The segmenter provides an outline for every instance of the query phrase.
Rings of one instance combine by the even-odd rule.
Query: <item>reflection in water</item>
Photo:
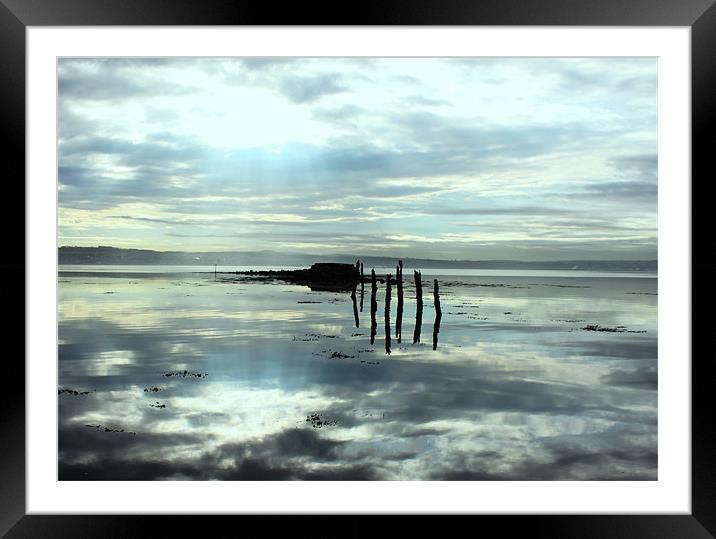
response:
[[[385,317],[385,351],[388,356],[391,352],[391,341],[390,318],[391,287],[391,281],[392,277],[389,273],[386,278],[386,294],[384,315]]]
[[[440,328],[440,324],[442,316],[442,311],[440,302],[438,285],[438,281],[436,278],[434,281],[434,300],[435,312],[436,312],[433,331],[433,350],[437,350],[438,339],[438,335]]]
[[[367,336],[356,332],[346,304],[348,294],[278,283],[216,280],[212,272],[195,277],[60,276],[58,304],[58,462],[59,480],[657,480],[657,279],[428,276],[440,280],[441,345],[435,350],[421,346],[392,347],[389,362],[381,348],[367,346]],[[417,303],[409,299],[404,305],[405,319],[417,318]],[[581,329],[592,325],[646,332],[600,332]],[[378,303],[372,298],[373,320]]]
[[[401,344],[402,336],[402,323],[404,295],[403,294],[403,263],[401,259],[396,269],[397,290],[398,298],[396,322],[396,334],[397,342]]]
[[[351,293],[351,297],[353,309],[355,323],[355,327],[359,329],[359,321],[358,310],[356,300],[356,291],[358,282],[360,279],[360,268],[361,266],[360,261],[356,261],[355,270],[352,288]]]
[[[377,310],[377,301],[376,297],[377,291],[377,283],[375,271],[373,268],[371,271],[371,337],[370,341],[371,345],[374,344],[377,328],[376,314]]]
[[[417,271],[414,271],[414,275],[416,291],[416,320],[413,339],[413,344],[420,342],[421,329],[422,325],[422,318],[423,308],[422,293],[421,272]]]
[[[355,293],[352,293],[351,296],[353,310],[355,325],[356,328],[359,328],[359,319],[358,308],[357,306]]]

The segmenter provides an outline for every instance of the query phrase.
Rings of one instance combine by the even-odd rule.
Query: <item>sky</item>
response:
[[[651,58],[66,58],[58,60],[58,245],[140,248],[167,251],[267,251],[477,260],[657,259],[657,59]]]

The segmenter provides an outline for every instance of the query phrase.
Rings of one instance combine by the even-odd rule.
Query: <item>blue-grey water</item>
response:
[[[652,274],[423,270],[424,307],[419,342],[414,343],[416,307],[412,268],[405,268],[405,295],[401,342],[396,338],[397,290],[393,285],[388,323],[392,335],[386,344],[385,285],[378,286],[376,335],[371,345],[370,284],[365,286],[362,309],[360,287],[356,298],[357,328],[350,293],[317,291],[278,281],[257,281],[221,274],[215,279],[212,268],[128,267],[60,267],[58,307],[59,333],[59,480],[657,480],[657,278]],[[439,279],[442,317],[434,349],[433,281]]]

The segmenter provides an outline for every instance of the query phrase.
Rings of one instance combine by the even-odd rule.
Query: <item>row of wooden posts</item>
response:
[[[397,306],[396,331],[395,336],[399,344],[402,340],[402,322],[404,302],[403,275],[403,263],[400,259],[396,268]],[[416,291],[416,318],[413,336],[413,344],[420,342],[423,311],[422,277],[420,271],[414,271],[414,276]],[[391,353],[390,307],[392,288],[392,274],[388,274],[386,278],[386,289],[384,314],[385,326],[385,349],[387,354]],[[356,292],[358,281],[361,285],[360,304],[360,312],[363,312],[364,278],[363,263],[356,261],[356,278],[351,295],[356,327],[359,327],[358,305],[356,299]],[[374,344],[377,331],[376,313],[378,308],[377,299],[378,286],[375,270],[371,269],[371,344]],[[433,327],[433,350],[437,349],[438,337],[442,315],[440,300],[438,279],[434,279],[434,293],[435,319]]]

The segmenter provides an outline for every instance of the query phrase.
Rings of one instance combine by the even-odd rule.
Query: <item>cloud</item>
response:
[[[516,326],[496,320],[462,327],[458,319],[442,328],[458,346],[439,347],[436,356],[428,346],[396,345],[390,360],[381,359],[381,334],[375,352],[360,357],[380,359],[380,366],[360,364],[358,351],[367,348],[367,334],[354,340],[350,297],[308,315],[290,308],[305,292],[267,283],[255,292],[236,282],[210,285],[211,303],[194,294],[194,285],[182,278],[158,276],[150,287],[119,278],[106,283],[91,278],[82,296],[60,298],[59,373],[63,386],[94,392],[84,396],[60,395],[60,479],[333,480],[387,480],[411,476],[417,479],[558,480],[655,478],[656,337],[649,334],[618,334],[599,339],[569,333],[569,327],[546,320],[550,308],[522,328],[522,335],[546,335],[549,342],[568,343],[543,356],[540,345],[522,353],[510,343],[485,340],[478,333],[494,333],[493,323],[514,332]],[[496,297],[516,299],[488,286],[480,289],[480,312],[488,315]],[[337,338],[297,343],[291,338],[306,327]],[[337,360],[311,354],[329,347],[357,357]],[[305,417],[316,412],[336,425],[314,429]],[[161,376],[182,369],[210,374],[202,379]],[[414,302],[406,301],[404,333],[414,324]],[[441,282],[447,317],[454,285]],[[124,433],[104,432],[86,424],[126,429]],[[155,400],[168,404],[165,410],[149,407]],[[144,393],[147,386],[159,386],[162,392]],[[610,289],[606,302],[622,293]],[[280,302],[264,310],[265,301]],[[422,330],[429,334],[430,319]]]
[[[195,88],[190,85],[166,82],[158,73],[159,68],[180,64],[161,59],[136,61],[120,59],[116,61],[97,59],[88,60],[70,59],[60,59],[58,66],[58,92],[61,101],[111,101],[172,95],[179,96],[191,93]]]
[[[649,390],[656,391],[658,387],[658,377],[655,366],[651,362],[641,368],[634,370],[615,370],[608,375],[604,375],[601,379],[602,382],[612,385],[639,388]]]
[[[658,163],[658,156],[655,154],[648,154],[646,155],[629,155],[612,158],[611,162],[615,168],[628,174],[636,173],[637,177],[642,180],[651,180],[655,182],[657,177]]]
[[[642,200],[655,202],[658,189],[656,183],[649,181],[604,181],[606,182],[593,183],[584,187],[584,191],[587,196],[600,198],[604,200],[617,201],[627,199]]]
[[[415,256],[445,255],[465,259],[473,227],[485,232],[479,242],[486,257],[522,258],[529,248],[540,249],[540,256],[563,256],[565,242],[604,258],[622,257],[649,244],[656,252],[656,119],[647,98],[654,93],[646,82],[656,73],[654,61],[586,59],[372,59],[318,59],[250,58],[176,59],[63,59],[60,63],[59,173],[60,231],[67,237],[105,238],[104,244],[132,242],[138,246],[178,248],[177,238],[195,238],[198,248],[202,238],[225,238],[210,244],[238,248],[218,226],[244,222],[257,235],[261,226],[335,229],[334,246],[345,234],[337,223],[359,223],[365,236],[430,237],[441,241],[402,242],[403,248],[419,249]],[[278,234],[264,247],[285,250],[286,235]],[[122,209],[143,202],[152,208],[137,216]],[[603,219],[592,226],[583,216],[596,214]],[[375,249],[375,245],[353,243],[358,251]],[[485,245],[488,230],[497,249]],[[443,217],[472,216],[479,222]],[[572,91],[564,95],[559,85],[571,85]],[[343,207],[330,208],[338,200]]]
[[[281,92],[293,102],[299,104],[316,102],[321,97],[347,91],[346,86],[341,83],[341,76],[338,74],[323,74],[310,77],[292,77],[282,80],[280,86]]]
[[[562,208],[527,206],[502,207],[488,207],[459,208],[449,207],[433,207],[422,210],[421,213],[436,215],[465,215],[488,216],[527,216],[525,215],[546,216],[573,215],[575,211]]]

